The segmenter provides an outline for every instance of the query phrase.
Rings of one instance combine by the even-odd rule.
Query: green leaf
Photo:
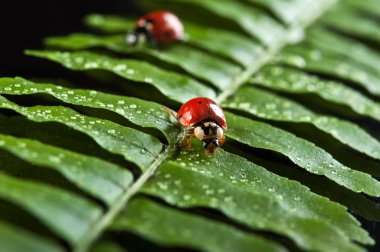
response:
[[[112,33],[125,33],[135,25],[135,20],[131,19],[124,18],[119,16],[108,15],[98,14],[91,14],[86,16],[85,16],[84,20],[83,20],[85,24],[86,25],[92,28],[103,32]]]
[[[238,90],[233,97],[227,100],[223,103],[223,107],[230,108],[246,112],[258,117],[271,120],[298,123],[309,123],[321,130],[331,135],[332,137],[356,150],[376,159],[380,159],[380,143],[360,127],[353,123],[330,116],[318,115],[299,104],[288,99],[276,95],[267,91],[261,90],[251,87],[245,87]]]
[[[112,204],[128,187],[132,182],[133,178],[131,173],[117,166],[99,159],[74,153],[69,151],[26,139],[7,136],[0,134],[0,148],[7,150],[16,156],[30,163],[57,170],[70,180],[85,190],[109,204]]]
[[[264,50],[260,44],[238,33],[224,30],[217,29],[210,27],[203,27],[185,23],[186,28],[186,32],[188,35],[188,43],[192,45],[198,46],[206,50],[217,54],[225,57],[239,63],[246,68],[249,68],[257,62],[258,58],[262,56]]]
[[[162,150],[162,144],[155,138],[151,136],[133,129],[121,126],[113,122],[87,116],[80,114],[69,108],[56,106],[46,106],[24,107],[18,105],[0,96],[0,108],[4,108],[13,110],[27,117],[31,120],[39,122],[59,122],[83,133],[94,139],[100,146],[109,151],[124,156],[126,160],[133,162],[145,171],[154,161]]]
[[[288,47],[278,58],[278,62],[317,73],[325,74],[344,80],[351,81],[360,87],[364,88],[374,95],[379,95],[378,83],[380,82],[380,74],[374,70],[366,68],[360,63],[352,61],[345,61],[338,56],[321,50],[307,48],[307,46],[297,45],[297,47]]]
[[[125,250],[119,245],[117,243],[108,241],[104,242],[102,241],[94,246],[91,250],[91,252],[125,252]]]
[[[101,214],[101,209],[95,205],[73,194],[57,189],[50,186],[24,180],[13,178],[0,172],[0,198],[7,200],[26,209],[38,218],[58,234],[62,236],[72,244],[78,242],[90,229],[92,224]]]
[[[51,84],[39,84],[17,77],[15,78],[0,78],[0,93],[3,94],[17,95],[38,94],[48,94],[64,102],[71,104],[96,108],[100,108],[114,112],[124,117],[139,126],[159,129],[167,138],[170,143],[174,143],[180,132],[177,125],[170,121],[170,115],[163,110],[163,106],[156,103],[134,98],[118,95],[108,94],[92,90],[71,89]]]
[[[380,7],[377,2],[370,0],[357,1],[355,0],[347,0],[347,6],[349,6],[351,8],[355,9],[357,8],[365,12],[375,15],[379,16],[380,14]]]
[[[187,3],[202,8],[219,16],[226,20],[233,22],[240,26],[244,31],[257,39],[267,46],[270,46],[277,42],[277,38],[283,36],[284,30],[282,26],[273,19],[260,11],[246,4],[235,1],[224,1],[219,4],[215,4],[215,2],[211,1],[185,0],[172,1],[175,3]],[[166,0],[156,0],[154,1],[141,1],[151,9],[157,9]]]
[[[268,9],[279,18],[283,22],[289,25],[296,24],[301,21],[298,19],[300,18],[298,14],[308,8],[310,8],[310,5],[316,4],[320,4],[320,1],[306,0],[292,0],[288,1],[274,0],[270,1],[262,0],[246,0],[246,1],[263,7]]]
[[[252,82],[256,85],[263,86],[286,93],[292,93],[301,95],[306,94],[316,94],[325,100],[330,102],[347,106],[357,113],[363,115],[368,116],[376,120],[380,121],[380,104],[375,102],[353,89],[338,82],[324,80],[315,76],[309,75],[299,70],[280,66],[269,66],[264,68],[256,75],[252,78]]]
[[[154,57],[167,63],[180,66],[183,69],[194,76],[211,83],[216,87],[220,89],[224,89],[232,84],[234,80],[234,76],[238,75],[242,70],[241,68],[227,61],[203,52],[197,49],[181,44],[165,46],[165,51],[159,51],[153,48],[151,49],[147,47],[142,48],[138,47],[131,47],[125,44],[124,40],[124,36],[116,36],[102,37],[89,34],[73,34],[66,37],[53,37],[46,40],[46,45],[58,47],[65,49],[88,49],[92,47],[105,47],[111,50],[119,53],[136,54],[146,54]]]
[[[256,148],[266,149],[281,153],[286,156],[294,163],[312,173],[325,176],[339,184],[355,192],[363,192],[372,196],[380,196],[380,183],[369,175],[365,173],[357,171],[345,166],[334,159],[329,153],[309,142],[290,133],[261,122],[247,119],[230,113],[225,114],[229,124],[229,129],[226,133],[227,136],[235,140]]]
[[[348,242],[347,236],[353,239],[366,243],[371,241],[366,234],[358,229],[358,224],[346,213],[342,207],[312,194],[305,188],[296,183],[270,173],[238,156],[220,150],[215,159],[194,153],[182,153],[176,161],[171,161],[161,166],[156,176],[145,185],[143,192],[163,198],[167,203],[182,207],[210,207],[219,210],[230,218],[256,229],[269,231],[288,236],[304,249],[324,250],[328,247],[333,250],[353,251],[361,250]],[[343,223],[348,226],[338,230]],[[309,230],[311,224],[313,231]]]
[[[305,42],[317,50],[320,48],[321,50],[326,52],[331,53],[340,57],[344,57],[351,61],[355,61],[370,69],[373,69],[380,72],[380,53],[377,51],[365,46],[365,44],[361,43],[339,35],[332,32],[326,29],[323,29],[320,27],[309,30],[307,34]],[[340,45],[338,46],[330,46],[332,45]]]
[[[346,6],[339,5],[333,9],[324,16],[322,20],[323,24],[329,27],[354,37],[358,37],[367,40],[380,44],[380,31],[378,28],[378,24],[375,20],[368,18],[364,15],[362,15],[355,10],[346,7]]]
[[[27,231],[19,228],[10,224],[0,221],[0,246],[3,251],[22,252],[28,251],[51,252],[58,252],[65,251],[61,247],[51,241]]]
[[[283,247],[253,234],[245,233],[228,225],[213,221],[203,217],[185,213],[166,207],[161,206],[146,199],[140,198],[130,201],[128,208],[115,221],[110,230],[121,231],[130,231],[166,246],[177,246],[198,249],[205,251],[252,251],[252,247],[257,251],[286,251]]]
[[[28,55],[44,58],[57,62],[70,69],[83,71],[86,70],[103,70],[110,71],[122,77],[133,81],[146,83],[152,85],[165,95],[174,101],[185,102],[190,99],[199,96],[203,96],[211,98],[215,98],[215,93],[213,90],[202,85],[198,82],[184,75],[166,71],[142,61],[113,58],[99,54],[88,52],[77,52],[41,51],[27,51]]]
[[[182,43],[198,46],[209,51],[220,55],[239,63],[247,68],[254,64],[257,59],[264,50],[257,43],[238,33],[207,27],[200,26],[184,21],[184,25],[186,28],[187,40]],[[92,14],[85,17],[85,22],[88,26],[107,33],[125,33],[134,26],[134,22],[128,19],[115,16],[96,14]],[[70,46],[74,46],[72,43]],[[59,45],[58,42],[54,41]]]

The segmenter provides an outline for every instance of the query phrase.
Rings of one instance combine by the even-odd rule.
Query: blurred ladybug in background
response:
[[[216,148],[221,146],[225,140],[224,131],[227,130],[226,118],[222,109],[216,102],[208,98],[202,97],[194,98],[186,102],[179,110],[176,117],[181,124],[187,128],[184,138],[184,144],[191,148],[191,141],[194,136],[203,142],[203,147],[205,148],[206,154],[215,154]]]
[[[140,18],[136,21],[136,25],[133,31],[127,33],[126,38],[126,43],[130,45],[135,45],[139,43],[147,41],[153,44],[166,43],[175,41],[182,40],[184,36],[184,29],[182,24],[178,17],[174,14],[168,11],[154,11],[146,14]]]

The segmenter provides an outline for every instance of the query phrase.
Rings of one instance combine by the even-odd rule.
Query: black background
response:
[[[98,0],[56,1],[52,0],[22,1],[14,0],[12,1],[2,1],[0,9],[0,23],[1,27],[0,38],[0,76],[15,76],[17,75],[25,77],[34,76],[41,76],[50,77],[51,73],[48,71],[50,63],[46,61],[45,63],[32,57],[23,55],[23,49],[38,49],[42,48],[42,41],[44,37],[55,35],[64,35],[72,32],[87,31],[82,23],[82,19],[86,14],[93,13],[110,13],[124,15],[132,14],[136,15],[141,13],[140,11],[132,1],[124,0]]]
[[[125,0],[92,0],[64,1],[12,1],[3,1],[0,11],[0,76],[3,77],[21,76],[26,78],[31,77],[66,77],[56,73],[56,69],[51,62],[37,59],[23,55],[23,49],[39,49],[43,48],[42,41],[44,37],[55,35],[65,35],[74,32],[85,31],[87,30],[82,23],[82,19],[86,14],[93,13],[105,13],[125,15],[132,14],[135,16],[141,14],[141,10],[131,1]],[[364,226],[379,243],[380,231],[377,223],[366,221],[358,217]],[[371,251],[380,251],[380,244],[375,248],[371,248]]]

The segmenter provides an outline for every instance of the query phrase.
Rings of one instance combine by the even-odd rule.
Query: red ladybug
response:
[[[225,141],[224,130],[227,130],[226,118],[222,109],[216,102],[208,98],[202,97],[194,98],[182,105],[177,114],[178,121],[184,126],[188,128],[184,137],[184,144],[188,144],[189,149],[191,145],[191,141],[194,136],[203,142],[203,146],[207,154],[215,154],[216,148],[222,145]],[[190,136],[189,143],[187,137]]]
[[[153,44],[160,43],[166,43],[184,39],[184,29],[182,24],[178,17],[174,14],[168,11],[154,11],[146,14],[137,20],[135,29],[127,34],[126,39],[127,44],[134,45],[142,41],[147,40]]]

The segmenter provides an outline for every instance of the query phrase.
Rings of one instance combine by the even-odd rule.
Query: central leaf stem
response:
[[[336,2],[335,0],[324,0],[320,1],[314,1],[314,6],[307,6],[307,9],[302,12],[302,16],[297,25],[289,28],[284,32],[284,36],[273,45],[263,52],[262,56],[258,58],[256,64],[242,72],[239,76],[236,76],[235,80],[231,86],[219,94],[216,99],[217,103],[222,103],[240,87],[249,81],[250,77],[266,64],[272,60],[276,55],[291,39],[295,32],[303,31],[307,26],[320,16]],[[115,203],[105,212],[103,216],[96,221],[92,227],[73,250],[76,252],[82,252],[87,251],[93,243],[107,228],[124,208],[128,202],[140,189],[144,184],[156,171],[163,162],[172,156],[174,150],[174,146],[168,146],[158,157],[133,185],[124,192]]]

